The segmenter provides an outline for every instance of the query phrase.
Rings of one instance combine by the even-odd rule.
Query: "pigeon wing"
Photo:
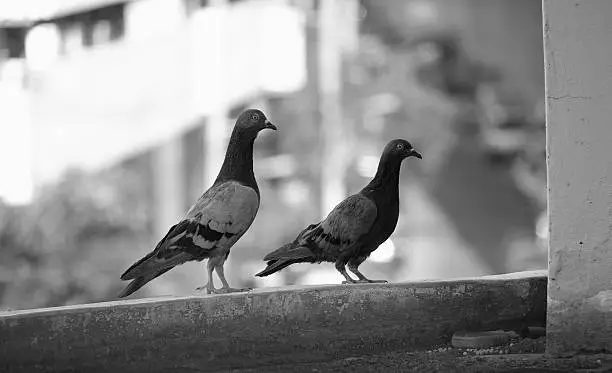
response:
[[[128,269],[121,278],[127,280],[178,265],[190,260],[200,260],[216,255],[227,255],[229,250],[251,225],[256,215],[259,205],[259,198],[253,189],[234,181],[229,181],[213,186],[201,196],[188,212],[183,220],[171,228],[165,237],[159,242],[154,251]]]
[[[321,223],[315,226],[311,226],[309,232],[304,232],[298,237],[299,245],[308,247],[319,256],[336,258],[346,251],[351,249],[358,243],[359,239],[368,233],[372,227],[377,216],[377,208],[374,202],[368,198],[360,194],[356,194],[349,197],[336,206]]]

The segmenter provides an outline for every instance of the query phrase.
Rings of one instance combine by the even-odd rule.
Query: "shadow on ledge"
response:
[[[233,368],[253,368],[280,364],[325,361],[351,356],[396,351],[415,351],[448,342],[455,331],[465,329],[496,329],[517,330],[527,325],[545,325],[547,280],[545,270],[476,278],[408,283],[317,286],[257,289],[247,293],[191,297],[170,297],[120,301],[34,310],[0,313],[0,370],[8,372],[39,372],[50,371],[113,372],[212,371]]]

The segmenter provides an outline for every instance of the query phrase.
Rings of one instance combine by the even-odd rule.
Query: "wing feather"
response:
[[[256,215],[259,205],[259,198],[253,189],[234,181],[230,181],[212,187],[202,195],[181,221],[170,229],[164,238],[159,242],[154,250],[130,268],[122,275],[122,279],[127,280],[178,265],[190,260],[200,260],[216,255],[226,255],[238,239],[245,233],[252,223]]]
[[[188,252],[197,257],[207,256],[212,250],[219,250],[225,253],[247,230],[253,222],[259,207],[259,199],[255,191],[251,188],[235,182],[226,182],[212,188],[203,195],[186,214],[185,220],[190,221],[189,228],[184,236],[173,244],[168,246],[168,250],[179,250]]]
[[[328,215],[324,220],[317,225],[311,225],[306,231],[301,233],[297,240],[302,245],[315,249],[322,255],[336,257],[342,253],[358,244],[358,240],[369,232],[375,221],[377,216],[377,209],[375,203],[368,198],[360,194],[356,194],[349,197],[336,206]]]

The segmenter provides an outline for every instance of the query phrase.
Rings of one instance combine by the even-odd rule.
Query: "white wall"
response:
[[[546,70],[547,121],[547,139],[550,229],[547,347],[549,353],[574,353],[580,351],[612,351],[612,105],[612,21],[612,0],[544,0],[544,27]]]
[[[33,194],[33,184],[30,169],[30,140],[31,136],[27,108],[27,93],[23,87],[24,73],[24,61],[20,59],[10,59],[0,65],[0,199],[7,203],[14,204],[24,204],[30,202]]]
[[[108,165],[161,143],[167,138],[182,133],[204,116],[217,117],[230,106],[255,97],[263,91],[284,94],[301,88],[305,81],[305,50],[302,13],[282,2],[266,1],[249,1],[230,6],[216,6],[201,8],[188,19],[179,0],[143,0],[129,3],[126,8],[126,34],[124,40],[81,50],[77,53],[52,57],[32,73],[29,87],[33,134],[33,171],[36,184],[42,184],[55,180],[69,167],[94,169]],[[213,136],[208,136],[213,154],[205,158],[219,163],[225,150],[225,136],[215,127]],[[225,122],[213,119],[210,123]]]

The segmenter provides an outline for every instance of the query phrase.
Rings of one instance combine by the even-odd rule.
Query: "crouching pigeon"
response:
[[[180,222],[172,227],[166,235],[157,245],[154,250],[126,270],[121,277],[122,280],[132,280],[118,297],[128,296],[150,281],[179,265],[189,261],[201,261],[207,258],[208,284],[197,289],[204,289],[209,293],[224,293],[246,290],[231,288],[225,278],[223,267],[231,248],[248,229],[256,216],[260,202],[260,194],[253,170],[253,150],[254,140],[262,129],[277,129],[260,110],[247,110],[239,116],[231,135],[223,164],[214,184],[195,203]],[[222,282],[222,288],[218,289],[214,287],[212,273],[214,269]]]
[[[402,160],[409,157],[423,158],[408,141],[396,139],[387,144],[380,159],[377,172],[371,182],[357,194],[348,197],[334,208],[323,221],[309,226],[299,233],[295,240],[266,255],[267,267],[256,275],[260,277],[267,276],[295,263],[309,263],[334,262],[336,269],[347,279],[342,283],[387,282],[383,280],[369,280],[358,269],[359,265],[391,235],[397,224],[399,213],[399,174]],[[350,271],[357,275],[358,281],[350,277],[345,268],[347,264]]]

